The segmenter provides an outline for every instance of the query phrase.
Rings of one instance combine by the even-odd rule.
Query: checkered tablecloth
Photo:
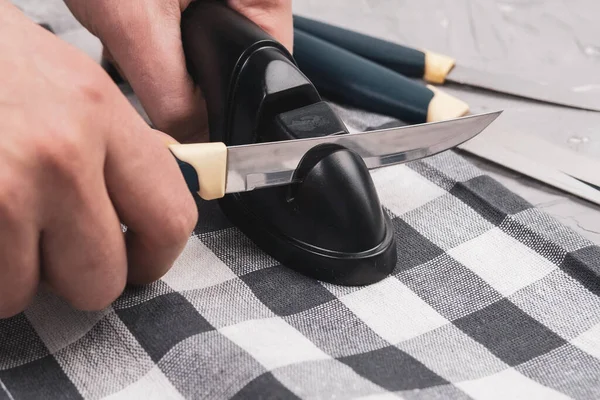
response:
[[[0,399],[66,398],[107,399],[257,399],[399,399],[600,399],[600,248],[578,236],[483,174],[452,151],[425,160],[374,171],[373,176],[385,208],[393,217],[398,243],[398,263],[393,275],[376,285],[353,288],[324,284],[297,274],[266,255],[226,220],[214,202],[199,202],[201,221],[174,268],[161,281],[144,288],[131,288],[108,310],[96,313],[77,312],[47,293],[40,293],[32,307],[19,316],[0,322]],[[364,126],[385,122],[365,114],[341,112],[347,121]]]

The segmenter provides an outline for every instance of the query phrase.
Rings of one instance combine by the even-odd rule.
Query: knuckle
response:
[[[166,219],[161,235],[163,239],[162,242],[167,246],[176,246],[178,247],[187,242],[197,223],[198,214],[195,207],[190,207],[186,205],[188,207],[184,207],[180,210],[170,215],[170,218]]]
[[[197,98],[189,99],[182,98],[175,96],[168,96],[158,101],[158,106],[148,110],[149,115],[154,125],[160,130],[179,139],[188,137],[198,132],[203,132],[208,130],[208,119],[206,106],[202,99]]]
[[[10,222],[14,222],[16,215],[15,205],[16,203],[14,194],[7,188],[0,188],[0,221],[3,223],[1,224],[7,226]]]
[[[111,246],[103,247],[102,252],[97,253],[90,249],[85,264],[72,262],[68,258],[64,260],[54,260],[53,265],[47,265],[48,271],[53,271],[47,274],[49,281],[55,292],[74,308],[83,311],[102,311],[111,305],[125,290],[127,277],[127,264],[125,252],[121,253]]]
[[[173,264],[166,263],[161,265],[152,265],[152,268],[148,268],[143,270],[133,270],[129,277],[129,283],[137,286],[150,285],[158,281],[165,276],[166,273],[172,268]]]
[[[146,231],[142,235],[143,247],[159,251],[167,251],[170,253],[176,249],[182,249],[189,239],[197,223],[198,219],[197,209],[194,204],[190,207],[189,201],[183,203],[177,202],[163,211],[162,215],[156,215],[155,224],[161,228]],[[192,198],[191,203],[195,203]]]
[[[82,142],[78,135],[72,132],[59,133],[53,132],[46,136],[38,139],[35,143],[35,153],[40,166],[44,172],[50,173],[70,180],[75,179],[80,171],[80,167],[84,165],[82,154]]]
[[[105,103],[107,100],[106,79],[99,74],[89,73],[80,78],[74,88],[78,97],[86,104],[93,106]]]
[[[72,100],[72,104],[89,105],[93,106],[104,103],[109,103],[111,96],[116,90],[112,81],[102,68],[102,67],[89,58],[73,56],[69,61],[69,65],[71,73],[69,85],[65,89]]]
[[[23,290],[17,291],[11,290],[6,293],[4,293],[0,299],[0,319],[4,319],[13,317],[24,311],[28,307],[32,300],[35,293],[35,290]]]
[[[1,300],[0,307],[0,319],[8,319],[16,316],[25,310],[27,304],[13,301],[9,301]]]
[[[198,111],[182,101],[175,100],[173,101],[166,101],[160,105],[157,115],[158,122],[162,125],[167,126],[177,125],[186,122],[195,118]]]
[[[0,228],[12,226],[13,223],[18,223],[21,217],[20,212],[21,207],[25,204],[25,194],[26,184],[23,182],[18,182],[16,175],[14,176],[7,176],[0,178]]]
[[[265,9],[269,10],[270,9],[274,9],[282,6],[288,3],[290,0],[281,1],[283,0],[248,0],[244,1],[236,1],[235,4],[242,8],[248,8]]]
[[[69,303],[78,310],[91,312],[101,311],[107,308],[122,294],[125,289],[126,281],[125,277],[115,277],[107,281],[107,283],[85,293],[76,295],[66,296]]]
[[[136,33],[145,31],[149,22],[148,18],[150,14],[151,7],[156,4],[171,3],[170,1],[158,2],[147,2],[147,7],[139,8],[139,1],[130,1],[124,2],[117,0],[97,0],[94,8],[95,13],[83,18],[88,28],[106,44],[111,44],[116,41],[125,42],[129,41]]]
[[[66,299],[71,305],[74,308],[80,311],[89,312],[96,312],[101,311],[105,309],[111,305],[111,301],[107,301],[101,298],[78,298],[74,299]]]

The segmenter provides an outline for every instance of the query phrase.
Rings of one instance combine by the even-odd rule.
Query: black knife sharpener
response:
[[[315,148],[306,154],[295,173],[299,183],[278,187],[257,189],[253,191],[226,195],[219,203],[221,209],[232,222],[259,247],[283,265],[312,278],[339,285],[364,285],[374,283],[388,276],[395,267],[397,258],[394,230],[388,215],[383,209],[369,172],[361,157],[348,149],[335,145],[323,145]],[[198,1],[191,4],[182,17],[182,38],[189,72],[204,94],[209,118],[210,140],[235,145],[347,134],[347,128],[297,66],[293,57],[285,47],[248,19],[218,1]]]

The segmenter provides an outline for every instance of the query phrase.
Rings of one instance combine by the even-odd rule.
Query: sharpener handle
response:
[[[294,25],[296,29],[303,31],[391,69],[408,77],[419,78],[433,84],[443,84],[448,74],[455,65],[455,60],[450,57],[432,52],[412,48],[332,25],[300,16],[294,16]]]
[[[181,27],[183,46],[189,73],[199,87],[205,98],[208,115],[210,141],[220,141],[229,146],[289,138],[288,132],[283,132],[275,124],[277,116],[309,106],[317,106],[322,100],[316,88],[301,72],[287,48],[246,17],[228,6],[225,1],[211,0],[193,1],[183,14]]]
[[[183,13],[181,25],[183,47],[189,73],[205,97],[212,141],[223,140],[232,120],[232,99],[238,84],[238,75],[244,64],[253,53],[262,48],[274,48],[281,57],[291,56],[285,47],[248,19],[226,5],[224,1],[212,0],[193,1]]]

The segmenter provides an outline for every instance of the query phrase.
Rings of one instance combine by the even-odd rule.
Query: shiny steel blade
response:
[[[502,113],[500,111],[481,114],[445,121],[365,132],[315,138],[234,146],[228,148],[226,193],[242,192],[260,188],[276,186],[292,183],[295,170],[306,153],[316,146],[324,144],[337,144],[355,152],[362,157],[368,168],[372,169],[416,160],[439,153],[462,144],[480,133]]]
[[[497,74],[465,67],[461,65],[457,65],[452,70],[447,77],[447,81],[480,88],[547,103],[566,106],[579,109],[594,111],[600,111],[600,98],[574,92],[567,89],[546,85],[523,79],[510,75]]]

